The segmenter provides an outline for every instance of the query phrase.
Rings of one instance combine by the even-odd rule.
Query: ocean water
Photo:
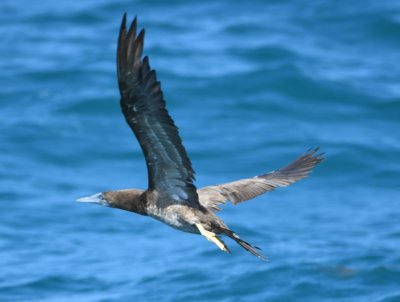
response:
[[[0,301],[74,301],[95,302],[130,301],[400,301],[400,1],[304,1],[237,1],[147,0],[140,1],[104,0],[52,1],[2,0],[0,6],[0,134]],[[147,176],[143,156],[120,111],[115,68],[116,41],[121,18],[124,11],[139,17],[139,26],[146,28],[145,52],[158,73],[170,113],[176,122],[197,174],[198,187],[249,177],[282,167],[310,148],[320,146],[327,158],[307,179],[237,206],[226,205],[219,214],[231,228],[249,242],[262,248],[269,262],[260,261],[227,239],[233,254],[224,254],[202,237],[179,232],[146,217],[104,207],[75,203],[76,198],[107,190],[147,186]]]

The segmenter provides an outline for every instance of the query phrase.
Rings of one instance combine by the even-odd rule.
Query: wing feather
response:
[[[190,160],[182,143],[178,130],[166,109],[162,91],[155,70],[152,70],[147,55],[142,60],[144,36],[144,29],[136,36],[138,19],[134,19],[128,31],[126,29],[126,13],[123,18],[118,39],[117,60],[117,69],[122,111],[128,124],[137,138],[145,156],[148,172],[149,190],[156,190],[162,202],[186,204],[193,207],[199,207],[197,192],[193,183],[195,178],[193,169]]]
[[[313,150],[304,154],[287,166],[278,170],[251,178],[243,179],[229,183],[213,186],[209,186],[198,190],[199,199],[201,204],[216,211],[220,210],[218,205],[230,201],[234,204],[249,200],[264,193],[272,191],[278,187],[284,187],[306,177],[316,165],[320,163],[323,159],[323,153],[316,154],[319,148]]]

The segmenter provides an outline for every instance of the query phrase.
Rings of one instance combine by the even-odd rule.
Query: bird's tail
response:
[[[255,256],[265,261],[268,259],[263,255],[262,255],[260,251],[261,249],[257,247],[253,246],[247,242],[243,240],[236,234],[232,231],[228,229],[224,228],[221,228],[220,230],[222,234],[223,234],[231,238],[232,239],[242,247],[249,252]]]

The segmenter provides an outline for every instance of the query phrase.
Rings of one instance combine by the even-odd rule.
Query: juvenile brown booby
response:
[[[136,35],[137,19],[135,18],[127,31],[126,26],[126,14],[124,14],[119,34],[117,52],[117,69],[118,81],[121,98],[120,102],[125,119],[135,135],[143,151],[147,166],[148,174],[148,190],[134,189],[119,190],[99,193],[91,196],[77,199],[81,202],[88,202],[125,210],[152,217],[170,226],[182,231],[202,235],[215,244],[222,250],[229,253],[229,249],[221,239],[221,235],[228,236],[249,252],[262,259],[266,259],[258,249],[243,240],[228,227],[221,219],[216,216],[216,212],[220,210],[219,205],[230,201],[235,204],[251,199],[259,195],[273,190],[278,187],[285,187],[307,176],[314,167],[323,159],[321,154],[317,154],[318,148],[304,154],[285,167],[265,174],[220,185],[210,186],[198,190],[194,184],[194,171],[190,160],[183,145],[176,126],[167,111],[160,83],[157,79],[155,70],[151,69],[147,55],[142,58],[144,35],[144,28]]]

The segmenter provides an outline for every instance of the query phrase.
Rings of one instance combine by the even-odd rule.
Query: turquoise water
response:
[[[0,3],[0,99],[0,168],[0,301],[328,301],[400,301],[400,85],[400,3],[396,1],[165,1],[94,1],[6,1]],[[236,206],[226,205],[220,215],[229,226],[246,240],[262,248],[270,260],[265,264],[229,240],[232,255],[225,254],[199,236],[179,232],[148,218],[109,208],[75,203],[76,198],[107,190],[133,187],[146,188],[147,177],[143,157],[136,141],[120,113],[115,70],[115,50],[119,25],[124,10],[132,17],[138,14],[140,26],[146,28],[145,50],[162,83],[169,110],[181,130],[181,134],[196,171],[198,187],[252,176],[281,167],[311,147],[320,146],[328,157],[307,180]]]

